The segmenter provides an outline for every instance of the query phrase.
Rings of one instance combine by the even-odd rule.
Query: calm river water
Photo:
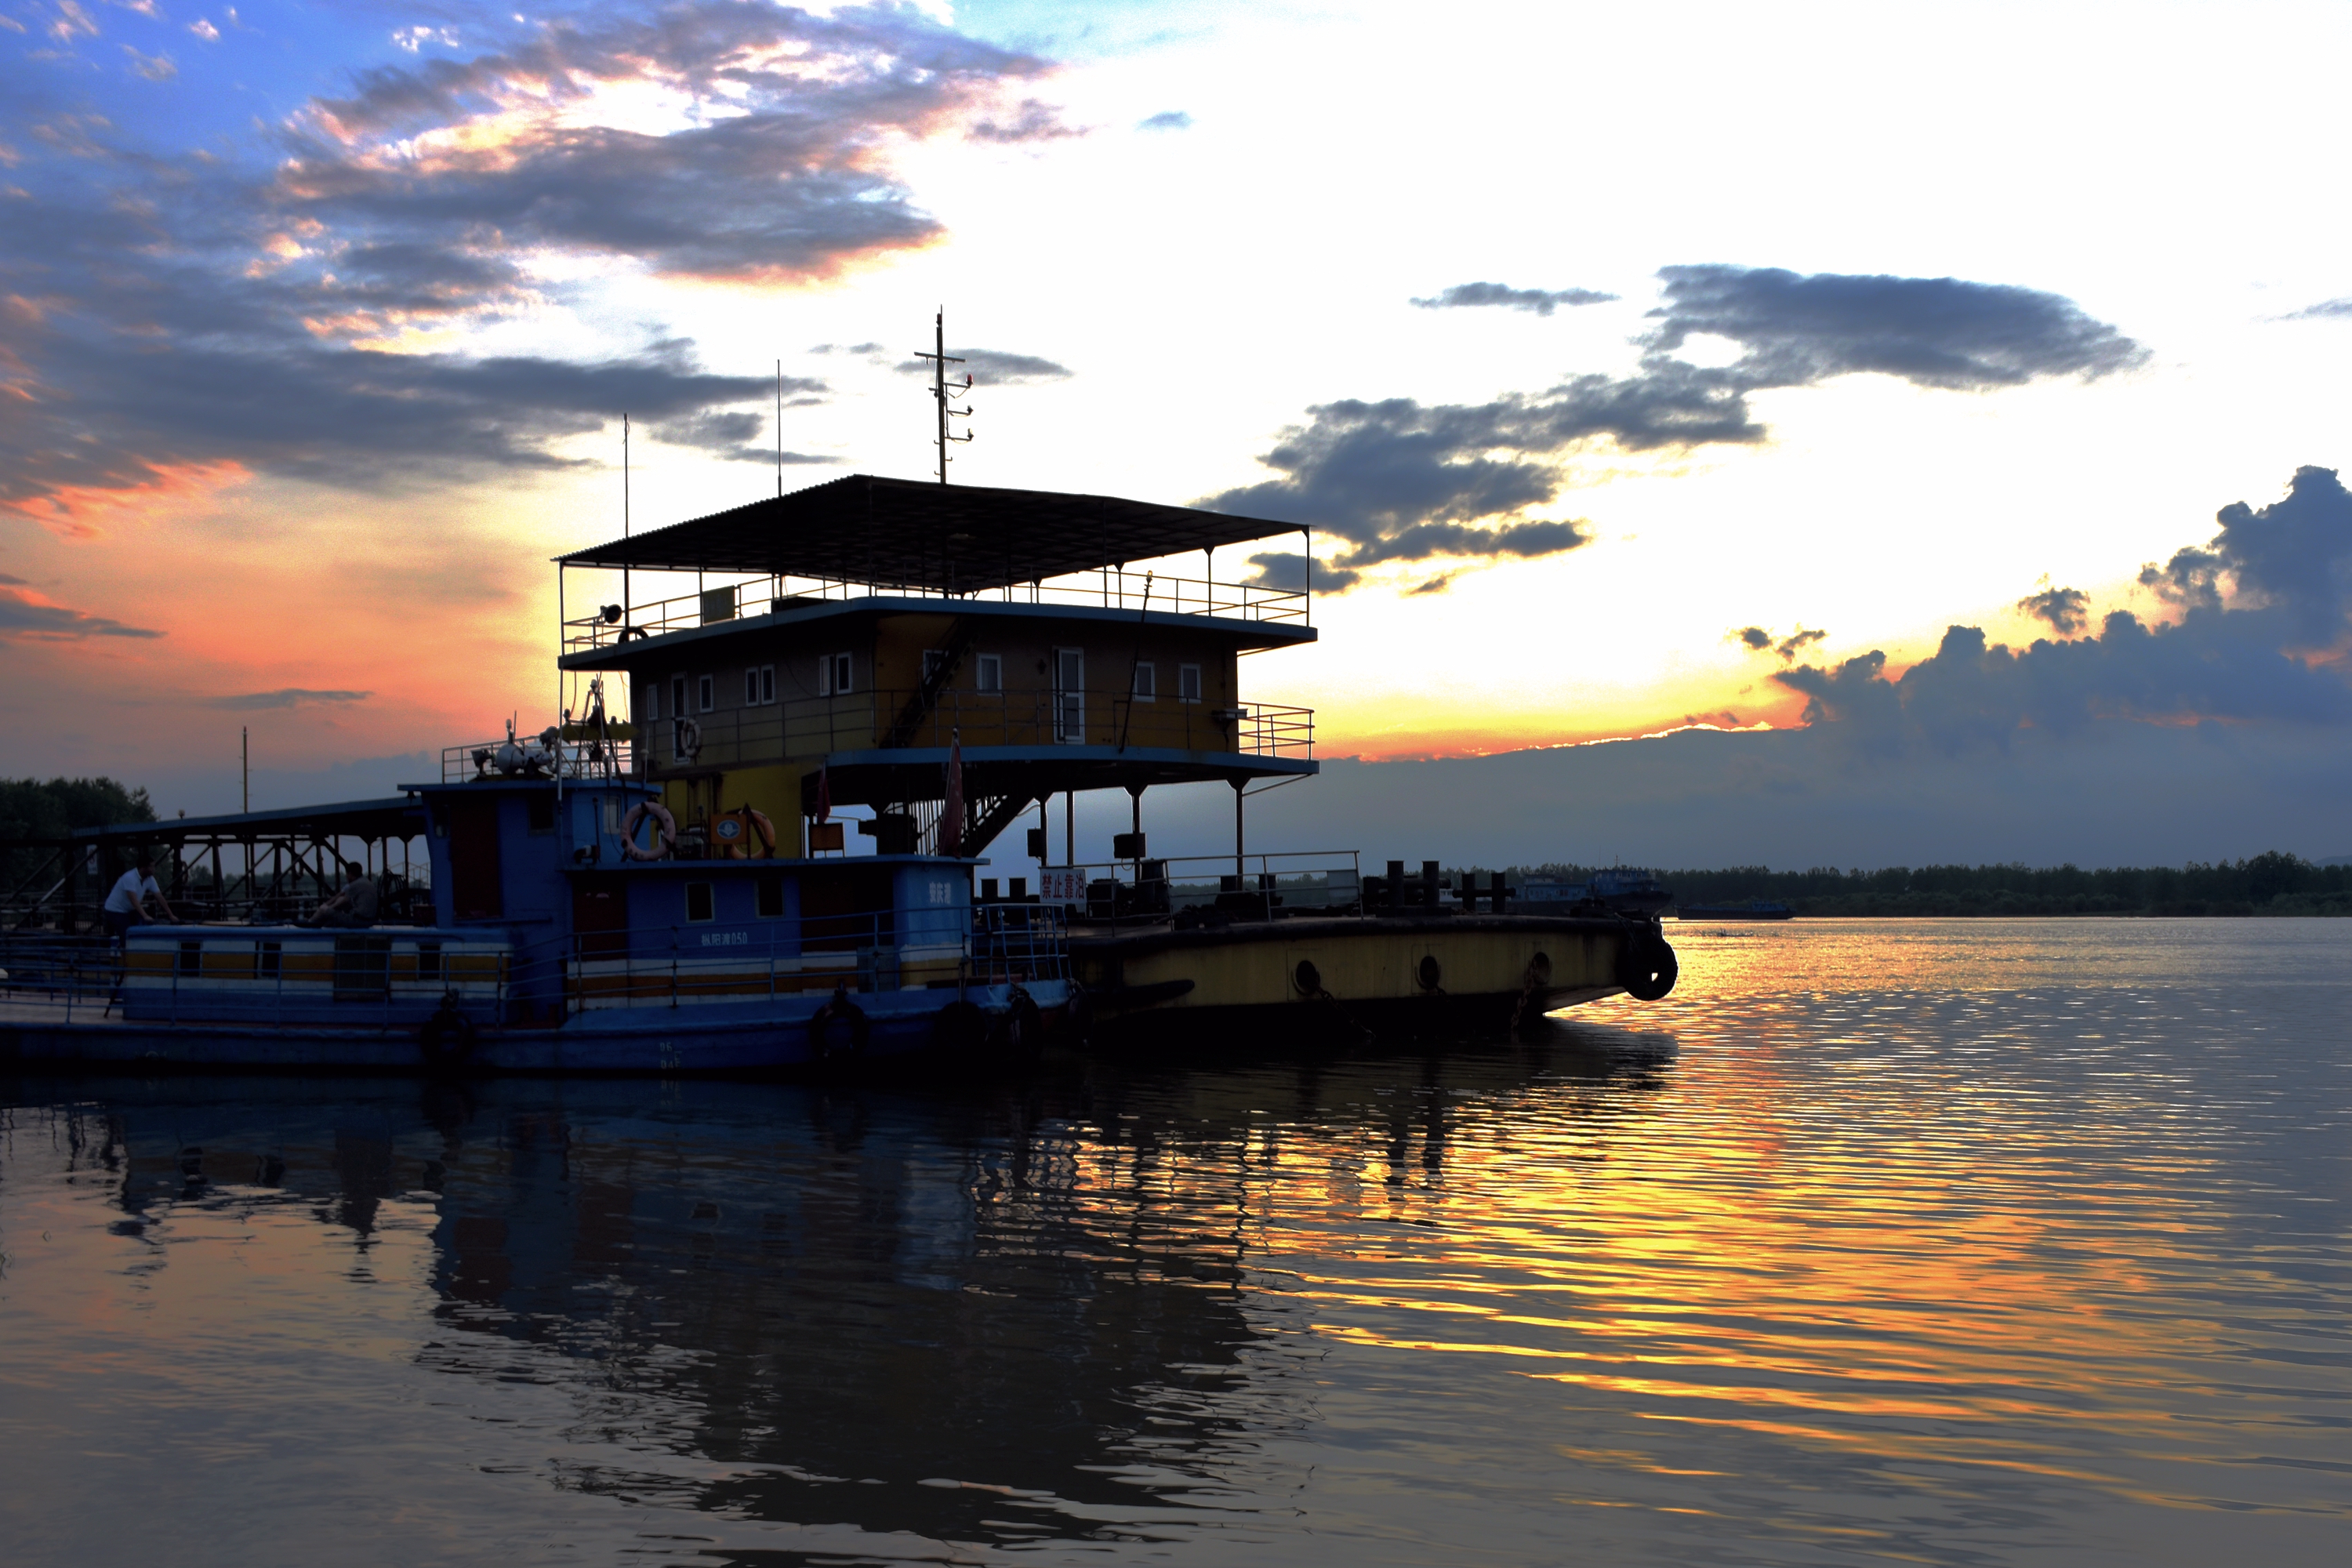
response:
[[[2352,1531],[2352,921],[1827,922],[1675,930],[1684,984],[1664,1004],[1603,1003],[1523,1033],[1246,1067],[1088,1068],[994,1091],[927,1096],[726,1084],[26,1080],[0,1086],[0,1513],[11,1563],[213,1564],[1055,1563],[2336,1563]]]

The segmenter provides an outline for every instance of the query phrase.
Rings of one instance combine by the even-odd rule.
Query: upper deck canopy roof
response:
[[[1002,587],[1300,531],[1299,525],[1095,495],[966,486],[853,475],[798,491],[557,557],[562,565],[651,570],[754,573],[924,588],[951,593]]]

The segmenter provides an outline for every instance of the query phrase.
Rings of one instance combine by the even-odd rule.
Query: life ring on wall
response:
[[[722,815],[712,825],[711,835],[729,858],[750,858],[754,842],[758,847],[758,858],[771,858],[774,855],[775,837],[772,823],[765,815],[746,805]]]
[[[698,721],[691,718],[681,718],[675,721],[676,727],[674,731],[675,750],[678,756],[689,762],[698,758],[701,744],[701,733]]]
[[[675,817],[662,804],[650,799],[641,799],[632,806],[624,818],[621,828],[623,853],[626,859],[650,861],[667,858],[675,847],[677,836]],[[641,848],[636,840],[637,829],[649,818],[656,826],[655,846],[650,849]]]

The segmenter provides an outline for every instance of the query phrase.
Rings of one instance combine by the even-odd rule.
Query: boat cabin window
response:
[[[683,675],[673,677],[670,683],[670,717],[674,720],[684,718],[688,714],[687,679]]]
[[[774,665],[747,668],[745,671],[744,702],[747,707],[772,704],[776,700]]]
[[[685,885],[686,914],[687,921],[698,923],[713,921],[714,917],[713,886],[707,882],[691,882]]]
[[[712,711],[716,709],[714,678],[709,675],[698,677],[698,710],[706,713]]]
[[[640,716],[646,720],[656,720],[659,716],[659,685],[655,682],[648,682],[644,686],[643,696],[644,713]]]
[[[1185,664],[1179,667],[1178,677],[1178,700],[1184,702],[1198,702],[1202,700],[1202,666],[1195,664]]]
[[[1057,647],[1055,651],[1054,685],[1055,741],[1062,743],[1084,744],[1086,738],[1085,710],[1085,675],[1083,649]]]
[[[1131,681],[1131,696],[1137,702],[1156,702],[1156,664],[1150,661],[1139,661],[1134,667]]]
[[[845,653],[820,656],[818,674],[818,696],[838,696],[850,694],[854,689],[852,655]]]
[[[977,655],[975,669],[975,690],[985,693],[1001,693],[1003,689],[1003,661],[1001,656],[993,654]]]
[[[535,794],[527,797],[526,805],[528,831],[532,836],[551,835],[556,829],[556,813],[554,797],[551,794]]]
[[[756,891],[755,913],[759,919],[779,919],[783,915],[783,890],[782,877],[775,874],[767,874],[758,878],[755,884]]]

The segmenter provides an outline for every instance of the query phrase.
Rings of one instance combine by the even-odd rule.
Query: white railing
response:
[[[1303,592],[1114,569],[959,595],[928,587],[779,576],[754,577],[657,600],[602,606],[590,615],[563,621],[563,652],[570,653],[612,646],[626,636],[657,636],[811,604],[879,595],[1040,605],[1068,605],[1274,622],[1305,622],[1308,617],[1308,595]]]

